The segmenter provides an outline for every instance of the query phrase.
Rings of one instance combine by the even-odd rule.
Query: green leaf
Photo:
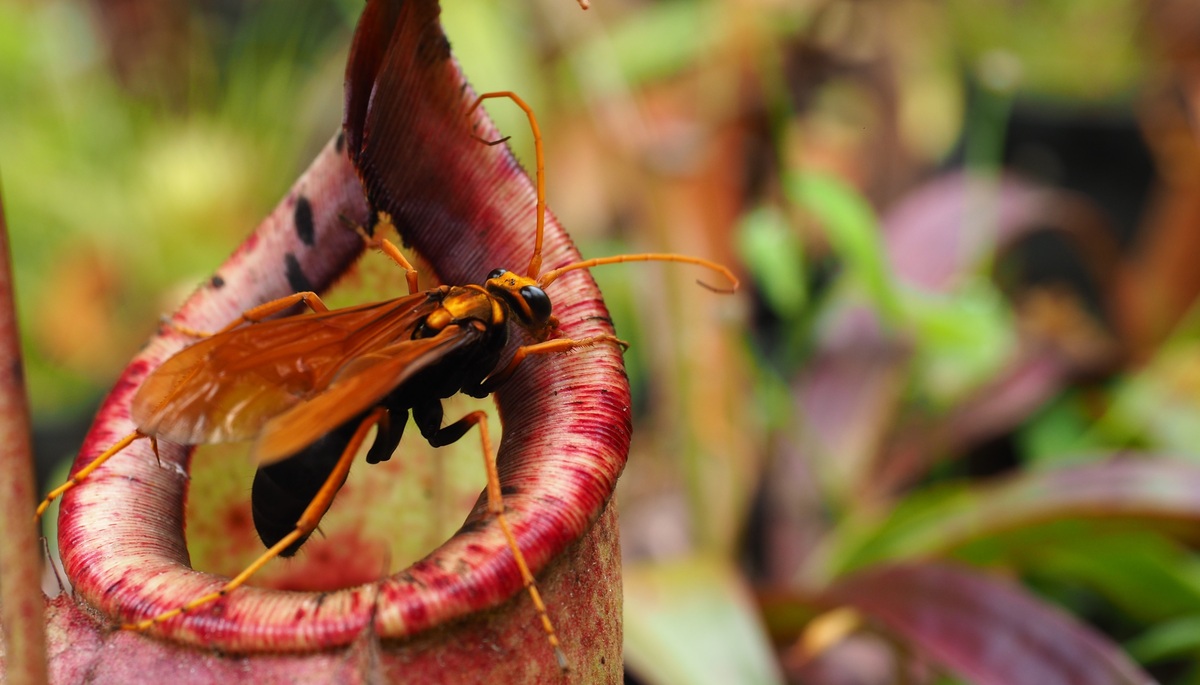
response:
[[[756,284],[769,305],[781,318],[788,319],[798,317],[802,312],[807,301],[806,273],[803,245],[798,235],[788,224],[782,213],[772,207],[762,206],[743,216],[737,234],[737,245],[740,257],[755,275]]]
[[[1048,529],[1051,524],[1075,525],[1081,519],[1123,521],[1200,522],[1200,467],[1183,461],[1148,456],[1140,459],[1126,458],[1013,476],[979,487],[949,486],[936,490],[926,490],[909,497],[893,509],[846,521],[830,538],[830,543],[810,569],[818,582],[863,567],[887,561],[944,556],[963,550],[979,553],[982,542],[1024,530],[1055,540],[1070,531]]]
[[[1121,608],[1126,615],[1148,622],[1157,622],[1189,613],[1200,613],[1200,568],[1191,554],[1176,543],[1141,527],[1131,530],[1101,530],[1094,524],[1092,534],[1072,535],[1029,549],[1009,548],[1009,559],[1059,583],[1076,583],[1088,586]]]
[[[1143,437],[1155,446],[1194,459],[1200,458],[1200,425],[1195,419],[1200,408],[1200,345],[1194,340],[1176,340],[1163,347],[1150,363],[1122,383],[1114,393],[1112,408],[1103,425],[1108,431],[1118,434],[1132,432]]]
[[[790,200],[818,221],[836,252],[845,262],[849,272],[865,290],[883,318],[893,324],[900,320],[901,309],[887,262],[875,213],[861,193],[834,175],[815,173],[788,173],[784,179],[784,189]]]
[[[647,5],[603,36],[583,46],[580,62],[591,65],[606,65],[615,61],[615,70],[593,78],[592,85],[611,90],[622,90],[674,74],[693,65],[699,56],[708,53],[720,36],[720,21],[715,15],[717,6],[706,3],[671,1]]]
[[[905,315],[913,322],[918,340],[916,363],[922,392],[945,406],[962,399],[965,394],[994,378],[1011,358],[1016,344],[1013,324],[1007,303],[990,283],[974,280],[960,287],[950,296],[911,290],[905,291],[903,300]]]
[[[691,559],[674,563],[626,567],[624,579],[625,603],[625,652],[627,663],[644,682],[666,685],[724,685],[730,683],[749,685],[784,682],[759,617],[757,606],[744,580],[728,564],[704,559]]]
[[[1144,663],[1153,663],[1177,657],[1193,657],[1200,652],[1200,614],[1194,614],[1155,626],[1127,644],[1126,647],[1131,656]]]
[[[1030,465],[1047,467],[1065,465],[1065,461],[1077,457],[1085,451],[1097,452],[1106,447],[1117,447],[1101,439],[1099,435],[1091,431],[1092,417],[1087,414],[1080,398],[1075,394],[1069,392],[1044,406],[1034,417],[1018,428],[1017,439],[1023,456]]]

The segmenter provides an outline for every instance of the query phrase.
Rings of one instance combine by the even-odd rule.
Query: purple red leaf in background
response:
[[[1045,685],[1141,685],[1152,681],[1110,642],[1066,614],[1039,601],[1018,586],[988,578],[976,572],[945,565],[910,565],[875,568],[838,584],[833,594],[949,669],[978,685],[1012,685],[1018,683]]]

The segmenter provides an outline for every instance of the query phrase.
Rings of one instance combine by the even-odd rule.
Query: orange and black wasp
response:
[[[213,601],[238,588],[275,556],[293,556],[317,527],[346,478],[353,460],[375,427],[376,433],[365,458],[370,464],[389,459],[397,447],[410,416],[423,436],[434,447],[453,443],[478,424],[487,472],[487,504],[503,531],[550,641],[562,660],[557,638],[531,573],[507,521],[484,411],[475,411],[444,426],[442,400],[460,392],[482,398],[504,383],[529,356],[566,352],[593,344],[624,344],[611,334],[578,339],[560,338],[547,289],[564,272],[635,260],[692,263],[721,273],[735,289],[738,280],[726,267],[698,258],[667,254],[624,255],[587,260],[541,272],[541,254],[545,212],[542,141],[534,113],[522,99],[509,91],[480,95],[471,111],[487,98],[506,97],[525,110],[533,129],[537,168],[536,247],[524,274],[498,267],[477,284],[418,290],[417,270],[388,239],[363,236],[405,270],[409,295],[330,311],[314,292],[299,293],[252,308],[224,329],[207,335],[170,358],[148,376],[132,400],[131,414],[137,427],[46,497],[36,513],[40,516],[52,500],[78,484],[131,443],[146,438],[188,445],[253,440],[252,457],[259,466],[251,495],[255,526],[268,548],[256,561],[218,590],[185,605],[124,627],[141,630]],[[529,341],[504,356],[518,328]],[[273,318],[300,303],[312,312]],[[381,211],[375,235],[392,220]]]

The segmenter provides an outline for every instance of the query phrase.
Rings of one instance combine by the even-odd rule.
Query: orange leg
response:
[[[233,329],[247,323],[256,323],[299,304],[305,304],[314,312],[319,313],[328,312],[328,308],[317,294],[311,291],[304,291],[273,300],[244,311],[240,317],[216,332],[201,331],[167,319],[166,324],[183,334],[197,338],[210,337]],[[405,270],[407,287],[410,295],[418,292],[418,271],[404,256],[394,243],[385,238],[373,238],[360,226],[354,225],[355,230],[363,237],[369,247],[380,250]],[[392,220],[386,212],[379,212],[379,226],[393,227]]]
[[[42,516],[53,500],[57,498],[67,491],[79,484],[104,463],[132,443],[140,439],[150,437],[157,456],[157,445],[153,438],[135,430],[120,440],[98,456],[88,465],[76,473],[67,481],[50,492],[38,506],[35,513],[35,522]]]
[[[156,616],[122,626],[126,630],[145,630],[157,624],[217,600],[241,586],[256,572],[296,541],[312,533],[330,506],[334,497],[343,484],[354,457],[367,435],[370,428],[380,421],[387,411],[382,408],[377,408],[363,420],[344,451],[332,472],[296,524],[295,530],[280,540],[240,573],[216,591],[197,598],[180,607],[162,613]]]
[[[493,373],[484,381],[483,388],[490,390],[502,384],[509,379],[526,357],[535,354],[549,354],[569,351],[598,344],[612,343],[628,349],[628,343],[612,335],[600,335],[576,340],[559,338],[520,347],[516,351],[504,369]]]
[[[228,331],[247,323],[257,323],[271,316],[287,310],[295,305],[302,304],[307,305],[314,313],[323,313],[329,311],[327,307],[316,293],[311,291],[303,291],[267,302],[244,311],[239,318],[215,332],[201,331],[173,321],[165,322],[170,326],[181,333],[196,338],[202,338],[214,336]]]
[[[385,237],[371,237],[364,228],[356,224],[354,228],[363,238],[370,249],[379,249],[401,267],[405,269],[408,294],[415,294],[419,291],[418,280],[418,271],[404,256],[397,246]],[[376,230],[377,235],[385,228],[390,227],[395,230],[390,214],[380,211],[378,215],[378,222]]]
[[[494,454],[489,437],[486,414],[480,410],[469,414],[442,429],[459,435],[472,425],[478,425],[480,433],[487,477],[487,494],[488,510],[491,515],[495,516],[512,552],[516,564],[560,666],[564,671],[569,670],[569,666],[533,576],[508,522],[506,518],[500,482]]]

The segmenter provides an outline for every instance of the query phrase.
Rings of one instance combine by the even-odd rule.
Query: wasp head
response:
[[[497,268],[489,274],[484,286],[488,293],[505,303],[527,329],[540,339],[545,339],[556,326],[556,322],[552,314],[551,300],[536,280],[518,274],[503,268]]]

